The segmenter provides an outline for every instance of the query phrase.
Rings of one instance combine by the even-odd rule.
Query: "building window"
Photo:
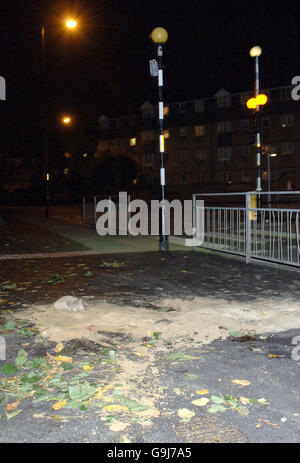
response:
[[[198,173],[196,176],[196,183],[200,184],[204,184],[205,182],[205,177],[204,173]]]
[[[262,177],[262,178],[265,182],[268,178],[268,172],[265,168],[265,170],[263,170]]]
[[[195,126],[195,135],[196,137],[200,137],[204,136],[205,130],[205,129],[204,125],[197,125],[199,126]]]
[[[240,128],[241,130],[245,130],[249,129],[250,122],[249,119],[244,119],[240,121]]]
[[[289,127],[293,126],[293,116],[292,114],[289,114],[281,116],[281,126],[282,128]]]
[[[217,107],[219,108],[230,107],[231,105],[231,96],[229,95],[219,95],[217,98]]]
[[[195,155],[196,161],[202,161],[206,160],[206,149],[197,149]]]
[[[185,113],[187,111],[187,107],[186,103],[180,103],[179,106],[179,112],[181,113]]]
[[[286,101],[291,100],[291,96],[292,88],[290,87],[284,87],[282,88],[281,89],[281,99],[282,101]]]
[[[244,145],[242,146],[241,147],[241,152],[240,150],[241,157],[248,157],[250,154],[250,146],[248,145]]]
[[[204,110],[204,100],[195,100],[194,105],[195,112],[203,112]]]
[[[263,129],[272,127],[271,126],[271,118],[269,117],[263,117],[261,120],[261,128]]]
[[[283,142],[285,143],[281,143],[281,154],[284,155],[293,154],[293,143],[291,142]]]
[[[144,157],[145,163],[146,164],[152,164],[153,162],[154,157],[153,153],[145,153]]]
[[[218,122],[217,123],[217,131],[220,133],[227,133],[231,131],[231,121],[220,121]]]
[[[136,146],[136,138],[130,138],[130,147],[132,147]]]
[[[230,146],[226,146],[224,147],[219,147],[218,150],[218,157],[219,161],[230,161],[232,156],[232,147]]]
[[[171,130],[167,129],[163,131],[163,135],[165,139],[169,139],[170,137],[170,131]]]
[[[242,179],[242,182],[249,182],[250,176],[249,171],[242,171],[241,175]]]
[[[170,115],[169,114],[169,106],[164,106],[163,111],[164,116]]]
[[[223,179],[224,183],[229,184],[233,183],[232,182],[232,176],[231,172],[223,172]]]
[[[183,174],[181,176],[181,183],[184,183],[182,184],[186,183],[187,179],[186,180],[186,176],[187,175]]]
[[[187,128],[185,127],[181,127],[180,130],[180,137],[186,137],[187,133]]]
[[[148,108],[144,109],[142,113],[142,117],[145,119],[154,117],[154,109],[152,108]]]
[[[184,151],[180,153],[179,158],[181,161],[185,161],[188,160],[188,152],[186,151]]]

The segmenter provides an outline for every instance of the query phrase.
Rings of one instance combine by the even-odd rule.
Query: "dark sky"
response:
[[[299,75],[299,30],[300,18],[298,2],[253,1],[135,0],[10,0],[1,3],[0,12],[0,32],[1,36],[0,73],[7,80],[7,102],[0,101],[0,154],[13,154],[36,155],[41,151],[42,136],[42,86],[40,30],[43,23],[47,29],[47,64],[49,119],[50,132],[59,131],[59,114],[70,111],[79,121],[96,130],[96,119],[101,113],[116,114],[130,114],[147,99],[156,98],[155,80],[149,76],[149,59],[155,58],[155,49],[148,36],[154,27],[163,26],[169,31],[169,39],[165,48],[165,101],[172,101],[188,99],[198,96],[212,96],[221,86],[233,92],[253,88],[253,61],[249,56],[249,48],[258,43],[263,49],[261,60],[261,87],[288,85],[294,75]],[[81,28],[72,34],[64,32],[61,21],[69,12],[78,19]]]

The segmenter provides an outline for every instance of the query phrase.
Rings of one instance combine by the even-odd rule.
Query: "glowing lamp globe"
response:
[[[158,27],[154,29],[151,34],[151,38],[154,43],[165,43],[168,39],[168,33],[165,29],[161,27]]]
[[[248,100],[247,103],[247,108],[250,109],[255,109],[257,106],[256,98],[252,98]]]
[[[250,56],[253,57],[258,57],[262,54],[262,50],[260,46],[255,46],[251,48],[250,52]]]
[[[65,23],[67,28],[72,29],[73,29],[77,27],[77,21],[73,19],[67,19]]]
[[[267,103],[268,99],[267,95],[263,94],[259,94],[256,98],[256,104],[259,106],[265,105]]]

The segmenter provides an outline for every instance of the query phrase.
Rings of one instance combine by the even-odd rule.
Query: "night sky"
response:
[[[50,135],[61,130],[59,119],[61,114],[68,112],[74,115],[78,127],[83,123],[90,136],[97,136],[97,118],[102,114],[115,115],[132,114],[146,99],[154,100],[156,96],[155,80],[149,76],[149,59],[155,58],[155,48],[148,37],[154,27],[163,26],[168,30],[169,38],[165,50],[165,101],[172,101],[211,96],[222,87],[232,91],[250,90],[253,86],[253,61],[249,55],[249,49],[256,44],[262,46],[261,69],[261,87],[288,85],[294,75],[299,75],[300,18],[298,2],[250,1],[225,1],[211,0],[207,2],[190,0],[58,0],[10,0],[1,3],[0,12],[0,32],[1,36],[0,73],[7,81],[7,101],[0,101],[0,154],[9,155],[39,156],[42,149],[42,82],[41,25],[45,24],[47,32],[47,59],[49,126]],[[79,23],[79,29],[70,33],[64,30],[62,20],[68,15],[75,16]]]

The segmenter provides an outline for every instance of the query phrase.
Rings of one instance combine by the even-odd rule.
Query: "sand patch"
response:
[[[18,313],[18,317],[28,319],[34,323],[44,337],[57,342],[83,338],[105,345],[117,348],[141,343],[149,331],[161,333],[161,337],[166,340],[170,339],[177,343],[192,338],[197,342],[208,343],[215,339],[227,337],[229,332],[237,330],[256,333],[277,332],[300,328],[300,303],[285,299],[268,299],[245,303],[230,302],[222,299],[197,297],[189,301],[178,299],[163,299],[157,306],[160,310],[165,308],[172,311],[166,312],[113,304],[98,300],[87,300],[88,311],[84,312],[70,312],[56,310],[52,305],[37,305]],[[143,355],[143,350],[139,348],[137,354]]]

